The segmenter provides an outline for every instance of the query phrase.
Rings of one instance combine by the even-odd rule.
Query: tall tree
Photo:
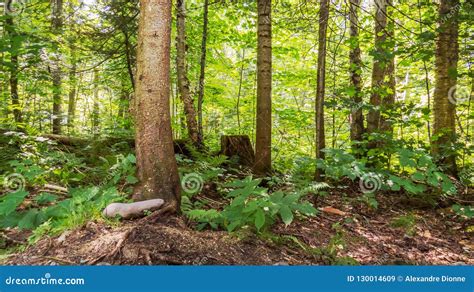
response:
[[[186,34],[185,29],[186,11],[185,0],[177,0],[177,34],[176,38],[177,56],[177,75],[179,95],[183,103],[189,137],[194,145],[200,147],[201,143],[196,116],[196,111],[194,107],[194,102],[190,92],[189,81],[187,74],[186,53]]]
[[[178,211],[180,204],[180,181],[174,152],[170,113],[170,56],[171,34],[171,0],[140,0],[140,12],[137,55],[137,69],[135,85],[135,102],[136,134],[135,138],[137,161],[137,176],[140,182],[135,190],[135,198],[140,199],[162,198],[174,211]]]
[[[100,123],[99,120],[100,113],[99,96],[99,73],[97,68],[95,68],[93,72],[93,87],[94,85],[93,92],[93,100],[92,121],[92,133],[96,136],[99,132]]]
[[[254,169],[255,174],[264,174],[271,171],[271,154],[272,120],[272,33],[271,12],[272,0],[257,0],[258,12],[258,26],[257,31],[258,37],[257,60],[257,110],[256,115],[257,119],[256,124],[256,151]]]
[[[327,31],[329,15],[329,0],[320,0],[318,43],[318,52],[317,75],[317,87],[316,92],[315,113],[316,135],[316,159],[324,159],[325,137],[324,110],[325,81],[326,69],[327,39]],[[321,172],[319,168],[316,168],[315,178],[318,180],[321,179]]]
[[[448,172],[454,175],[457,175],[456,157],[455,152],[450,149],[455,141],[455,119],[456,107],[455,92],[457,80],[457,67],[459,51],[458,36],[458,30],[459,26],[458,21],[459,0],[441,0],[438,12],[438,35],[436,41],[436,48],[434,104],[433,108],[434,112],[433,137],[432,150],[433,153],[445,167]]]
[[[200,72],[198,88],[198,127],[199,137],[202,142],[203,140],[203,115],[202,108],[204,96],[204,89],[205,73],[207,46],[208,22],[208,14],[209,0],[204,0],[203,15],[203,26],[201,46],[200,68]]]
[[[392,124],[381,114],[381,110],[386,111],[391,108],[395,100],[394,56],[393,51],[393,23],[388,23],[389,10],[387,9],[391,4],[391,0],[381,0],[379,1],[374,1],[375,7],[375,39],[373,56],[374,60],[372,72],[372,91],[370,99],[371,108],[367,116],[367,130],[369,134],[380,132],[392,132]],[[371,147],[375,147],[374,143]]]
[[[20,46],[21,42],[15,41],[17,34],[13,17],[13,13],[12,15],[6,15],[6,23],[5,30],[8,34],[10,49],[10,62],[9,71],[10,75],[9,79],[11,104],[13,111],[14,119],[17,126],[21,127],[22,120],[22,115],[20,101],[18,93],[18,80],[19,60],[19,56]]]
[[[71,47],[72,62],[71,67],[69,71],[69,86],[68,101],[68,105],[67,122],[68,132],[72,132],[71,131],[74,126],[74,122],[76,105],[76,101],[77,85],[78,87],[77,80],[76,72],[77,70],[77,64],[75,52],[75,47]]]
[[[61,110],[62,88],[61,64],[60,66],[61,59],[59,46],[59,42],[57,38],[54,44],[56,47],[55,52],[52,56],[51,68],[51,72],[53,87],[53,93],[52,130],[54,134],[61,134],[61,126],[62,114]],[[61,34],[63,26],[63,0],[54,0],[51,2],[52,6],[52,16],[51,20],[52,30],[53,33],[58,39]]]
[[[350,0],[350,13],[349,11],[350,27],[351,47],[349,56],[350,62],[350,73],[351,85],[354,91],[353,100],[353,108],[351,112],[350,129],[351,142],[362,141],[364,130],[364,124],[362,108],[362,93],[361,70],[362,66],[361,53],[359,42],[359,26],[358,13],[360,2],[360,0]]]

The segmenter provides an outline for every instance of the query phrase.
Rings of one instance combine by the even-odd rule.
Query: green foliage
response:
[[[99,159],[104,164],[87,168],[82,159],[71,153],[66,153],[62,151],[52,150],[48,147],[43,147],[46,140],[40,140],[24,135],[19,135],[20,139],[26,143],[21,147],[27,147],[30,152],[24,152],[15,160],[9,161],[10,171],[17,177],[25,180],[26,186],[16,191],[7,193],[0,197],[0,228],[15,227],[34,230],[34,238],[38,238],[47,232],[56,233],[66,229],[79,226],[94,218],[100,218],[100,211],[109,203],[123,200],[121,193],[118,189],[135,184],[137,180],[134,175],[136,159],[133,154],[121,154],[114,156],[115,163],[111,163],[106,159]],[[68,187],[68,194],[55,194],[39,191],[30,191],[29,186],[43,185],[45,183],[56,183],[68,185],[77,184],[87,177],[93,177],[96,172],[101,174],[101,183],[97,186]],[[7,173],[2,180],[7,178]]]
[[[262,179],[252,179],[252,176],[247,178],[230,183],[226,186],[234,189],[226,195],[233,201],[223,210],[224,224],[229,232],[237,228],[247,225],[254,225],[259,230],[266,225],[271,225],[278,215],[286,225],[290,224],[294,218],[294,213],[298,212],[304,215],[312,215],[316,214],[316,209],[306,202],[300,202],[301,197],[298,193],[286,194],[281,191],[277,191],[270,194],[266,188],[258,187]]]
[[[464,218],[469,219],[470,219],[474,218],[474,207],[472,206],[455,204],[455,205],[452,206],[452,210],[458,215]]]
[[[185,213],[191,220],[198,222],[197,229],[200,230],[204,229],[208,224],[212,229],[217,229],[218,227],[218,222],[222,221],[222,216],[220,212],[214,209],[205,210],[201,209],[192,209],[185,211]]]
[[[22,203],[25,197],[29,194],[28,192],[23,190],[19,190],[10,194],[0,197],[0,216],[7,216],[14,212],[18,206]]]
[[[136,170],[135,163],[136,165],[136,158],[134,154],[129,154],[126,156],[122,154],[116,155],[116,163],[112,165],[109,169],[107,177],[110,180],[106,183],[109,185],[116,185],[120,183],[120,182],[124,180],[125,184],[132,185],[138,182],[138,180],[135,176]]]
[[[232,190],[226,195],[230,202],[221,212],[214,210],[183,210],[189,217],[201,224],[206,223],[210,225],[214,228],[221,226],[225,228],[230,232],[245,226],[253,226],[259,231],[273,224],[278,217],[287,225],[293,221],[295,213],[308,216],[316,215],[316,209],[307,202],[301,201],[301,195],[297,193],[286,194],[280,191],[269,193],[267,188],[260,187],[261,179],[253,179],[249,176],[242,180],[236,180],[224,186]],[[186,206],[189,206],[189,202]]]
[[[415,234],[416,230],[417,217],[414,214],[410,213],[408,214],[399,216],[399,217],[393,219],[390,224],[392,227],[399,228],[403,229],[407,235],[413,236]]]
[[[103,188],[93,187],[71,189],[67,198],[60,199],[58,196],[46,193],[41,193],[34,198],[35,203],[31,203],[28,207],[22,210],[16,210],[19,206],[29,194],[27,191],[19,191],[7,194],[3,196],[0,202],[0,227],[2,228],[18,226],[21,229],[34,229],[47,221],[55,232],[84,224],[88,220],[99,217],[100,212],[105,206],[111,202],[122,200],[121,196],[115,187],[105,187]]]
[[[442,173],[437,165],[432,160],[431,156],[422,150],[411,150],[404,148],[397,148],[393,152],[392,160],[393,167],[391,171],[384,170],[379,168],[369,167],[363,159],[357,160],[352,154],[348,153],[341,149],[326,149],[326,159],[318,161],[318,167],[324,170],[326,176],[332,180],[336,181],[344,177],[354,180],[358,179],[363,181],[369,179],[373,179],[375,184],[374,191],[383,190],[399,191],[403,189],[410,195],[423,196],[428,190],[439,194],[454,195],[456,192],[456,188],[448,176]]]
[[[359,196],[358,200],[364,203],[368,208],[373,209],[377,209],[378,207],[378,202],[373,192],[368,192],[370,193],[364,193],[360,198]]]
[[[398,166],[396,167],[401,173],[407,175],[404,177],[400,177],[389,175],[389,183],[390,189],[395,191],[400,189],[402,187],[408,192],[415,195],[420,194],[426,191],[428,185],[443,194],[452,195],[456,193],[456,189],[454,185],[448,177],[440,171],[439,167],[433,162],[430,155],[421,150],[397,149],[398,157]]]

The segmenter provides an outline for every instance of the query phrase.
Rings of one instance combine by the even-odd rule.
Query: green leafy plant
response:
[[[474,207],[472,206],[455,204],[455,205],[452,206],[452,209],[457,215],[467,219],[471,219],[474,218]]]
[[[295,212],[306,216],[315,215],[317,210],[308,202],[301,201],[301,195],[297,193],[286,194],[280,191],[268,193],[268,189],[259,186],[261,179],[253,179],[249,176],[242,180],[236,180],[224,186],[232,190],[226,195],[230,202],[220,213],[215,210],[188,210],[186,213],[192,218],[200,223],[206,223],[214,227],[221,226],[225,228],[230,232],[245,226],[254,226],[257,230],[261,230],[265,227],[272,225],[278,217],[287,225],[293,221]]]
[[[403,188],[409,195],[423,195],[430,188],[432,192],[436,192],[440,194],[454,195],[456,192],[456,188],[448,176],[441,172],[439,168],[433,161],[430,155],[423,150],[412,150],[404,148],[395,148],[393,157],[398,163],[394,165],[394,169],[390,171],[373,168],[367,166],[364,160],[357,160],[352,154],[348,153],[341,149],[326,149],[327,156],[325,160],[318,160],[318,167],[322,169],[327,177],[335,181],[340,179],[346,177],[352,180],[368,177],[376,177],[378,185],[376,190],[384,190],[399,191]]]
[[[359,196],[358,200],[364,203],[368,208],[373,209],[377,209],[378,207],[378,202],[374,193],[372,192],[368,193],[364,193],[360,198]]]
[[[9,227],[18,227],[21,229],[35,229],[46,221],[51,222],[53,229],[60,230],[69,228],[80,225],[93,218],[100,217],[100,212],[108,203],[121,200],[123,199],[115,187],[106,187],[102,188],[94,187],[88,187],[82,188],[71,189],[68,198],[60,200],[58,196],[46,193],[41,193],[33,199],[35,203],[18,210],[19,206],[24,202],[26,197],[30,195],[28,191],[22,190],[7,194],[0,198],[0,227],[4,228]]]

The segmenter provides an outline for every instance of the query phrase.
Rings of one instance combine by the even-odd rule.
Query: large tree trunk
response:
[[[55,43],[57,47],[51,59],[51,72],[53,87],[53,93],[52,130],[53,134],[61,134],[61,126],[62,114],[61,110],[62,88],[62,75],[60,63],[61,61],[59,43]],[[63,12],[63,0],[53,0],[52,3],[52,31],[57,38],[62,32],[63,22],[62,12]]]
[[[6,31],[7,31],[10,43],[11,64],[10,69],[10,79],[9,77],[10,91],[11,103],[13,110],[14,120],[18,127],[22,127],[21,123],[23,122],[22,116],[21,107],[19,99],[18,90],[18,67],[19,69],[18,60],[18,53],[19,49],[18,42],[13,41],[16,35],[15,24],[14,25],[13,15],[6,15]]]
[[[177,0],[177,35],[176,39],[177,55],[177,63],[178,91],[184,106],[184,110],[189,138],[195,146],[200,147],[201,143],[199,135],[195,109],[193,100],[191,96],[187,74],[186,53],[186,44],[185,21],[186,15],[185,0]]]
[[[436,42],[436,81],[434,93],[434,115],[432,153],[437,157],[448,173],[455,175],[457,174],[456,157],[455,152],[450,149],[455,141],[455,115],[456,109],[455,104],[454,93],[457,81],[456,76],[453,72],[457,72],[458,54],[458,20],[459,0],[441,0],[439,8],[439,33]]]
[[[140,0],[140,14],[138,38],[137,60],[136,89],[135,95],[136,135],[137,175],[140,182],[136,189],[137,199],[147,199],[160,198],[164,199],[165,203],[176,211],[179,211],[180,201],[180,181],[174,151],[170,115],[170,52],[171,30],[171,0]]]
[[[370,99],[370,103],[372,107],[367,116],[367,130],[369,134],[380,132],[392,133],[392,125],[386,118],[382,117],[381,111],[388,111],[392,107],[395,100],[394,56],[393,55],[393,24],[387,25],[389,12],[387,8],[390,4],[390,0],[375,1],[376,12],[375,17],[375,43],[374,60],[372,74],[372,93]],[[371,143],[370,147],[376,147],[377,143]]]
[[[350,136],[352,142],[362,141],[364,132],[364,124],[362,108],[362,91],[361,72],[362,68],[361,53],[359,42],[359,33],[358,28],[359,24],[358,15],[360,0],[350,0],[350,12],[349,16],[350,20],[350,26],[351,48],[349,57],[350,59],[350,73],[351,85],[355,92],[353,98],[353,107],[351,112],[350,129]]]
[[[203,140],[203,114],[202,109],[204,94],[205,69],[206,59],[207,34],[208,28],[208,12],[209,0],[205,0],[203,11],[203,27],[201,47],[200,70],[199,82],[198,95],[198,126],[199,138],[202,143]]]
[[[257,0],[258,12],[258,39],[257,62],[257,110],[256,114],[257,118],[256,129],[256,151],[254,169],[255,173],[261,175],[271,172],[271,142],[272,120],[272,100],[271,96],[272,92],[272,37],[271,10],[272,0]]]
[[[317,84],[315,108],[316,139],[316,159],[324,159],[324,152],[322,151],[325,147],[325,135],[324,112],[325,79],[326,63],[327,42],[326,38],[329,14],[329,0],[320,0],[319,23],[319,36],[318,53],[317,76]],[[316,181],[321,179],[321,172],[319,168],[316,168],[315,177]]]

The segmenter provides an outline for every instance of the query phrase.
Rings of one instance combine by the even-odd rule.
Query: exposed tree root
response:
[[[88,260],[88,264],[93,265],[105,258],[114,258],[119,251],[120,251],[123,246],[125,242],[129,237],[132,232],[136,229],[136,225],[126,231],[121,238],[117,243],[113,250],[107,253],[105,253],[98,257],[89,261]]]

